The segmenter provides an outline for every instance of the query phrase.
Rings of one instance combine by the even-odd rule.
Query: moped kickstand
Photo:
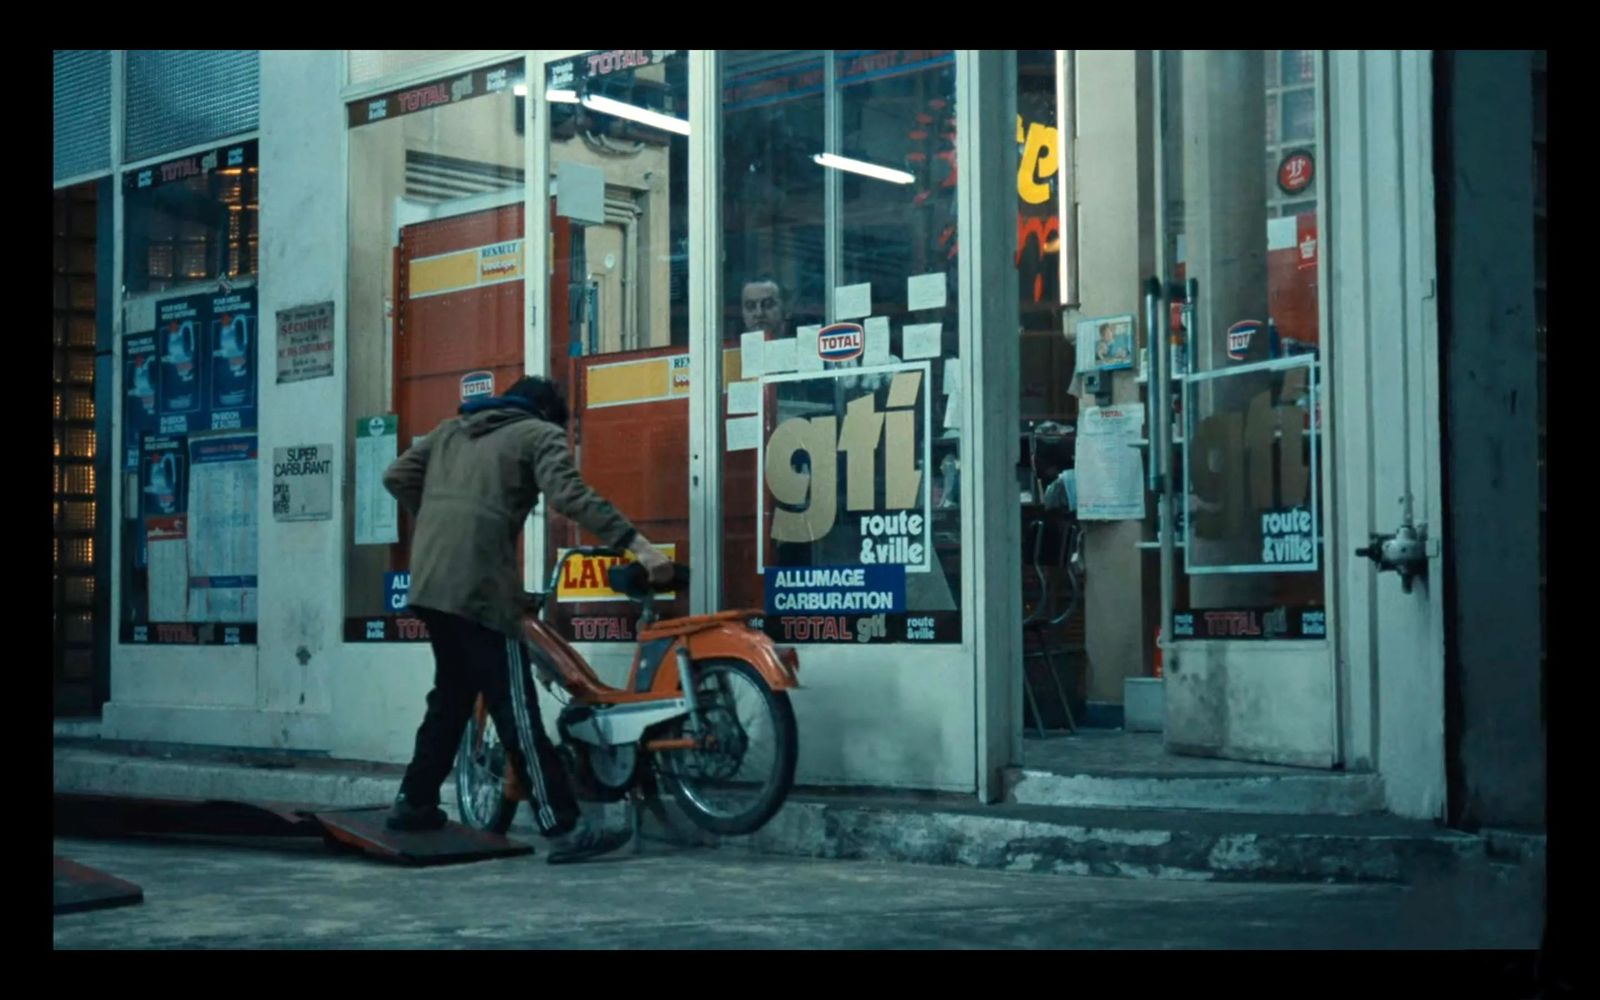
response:
[[[655,818],[662,830],[670,834],[673,829],[670,819],[659,797],[641,787],[635,787],[630,790],[626,799],[635,856],[643,853],[642,818],[646,810]]]

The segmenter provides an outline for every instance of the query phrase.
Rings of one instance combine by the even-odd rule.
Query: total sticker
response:
[[[817,354],[823,361],[836,363],[852,360],[861,356],[865,347],[865,334],[862,325],[851,323],[842,323],[825,327],[819,331],[817,339]]]
[[[479,370],[467,373],[461,377],[460,395],[463,402],[478,396],[492,396],[494,392],[494,381],[492,372]]]

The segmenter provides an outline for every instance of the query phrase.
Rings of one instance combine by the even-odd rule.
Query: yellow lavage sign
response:
[[[625,601],[629,599],[613,590],[607,585],[607,572],[616,565],[637,561],[631,552],[622,558],[575,555],[566,562],[557,583],[557,601],[563,603]],[[668,543],[657,546],[669,560],[676,561],[676,545]],[[658,600],[673,600],[676,593],[663,592],[656,595]],[[563,549],[558,554],[558,559],[571,550]]]
[[[467,290],[522,279],[524,272],[524,245],[522,240],[512,240],[415,260],[410,263],[408,281],[409,294],[412,299]]]

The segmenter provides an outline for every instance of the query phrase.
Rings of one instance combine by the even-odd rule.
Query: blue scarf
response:
[[[541,415],[532,402],[520,396],[489,396],[487,397],[475,397],[462,403],[457,411],[462,415],[469,415],[491,409],[506,408],[520,409],[536,416]]]

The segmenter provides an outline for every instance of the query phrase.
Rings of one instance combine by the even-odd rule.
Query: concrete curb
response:
[[[1077,807],[1149,809],[1202,809],[1207,811],[1259,814],[1354,816],[1381,812],[1384,805],[1383,787],[1379,776],[1319,774],[1273,776],[1251,775],[1232,777],[1063,774],[1042,770],[1012,768],[1005,774],[1006,800],[1020,804]]]
[[[79,750],[56,751],[54,762],[54,787],[57,792],[91,793],[145,797],[163,797],[304,803],[339,808],[353,808],[391,804],[398,789],[398,778],[330,770],[313,772],[289,768],[260,768],[229,764],[127,756]]]
[[[768,826],[751,837],[717,838],[684,831],[689,821],[675,818],[672,831],[647,820],[643,831],[680,844],[702,839],[725,849],[817,858],[919,863],[1054,874],[1203,881],[1407,882],[1484,858],[1484,840],[1469,834],[1421,829],[1401,834],[1343,831],[1335,818],[1322,829],[1251,829],[1250,816],[1230,829],[1192,822],[1195,816],[1177,811],[1139,810],[1112,824],[1090,810],[1052,809],[1036,819],[951,811],[919,811],[801,800],[791,801]]]

